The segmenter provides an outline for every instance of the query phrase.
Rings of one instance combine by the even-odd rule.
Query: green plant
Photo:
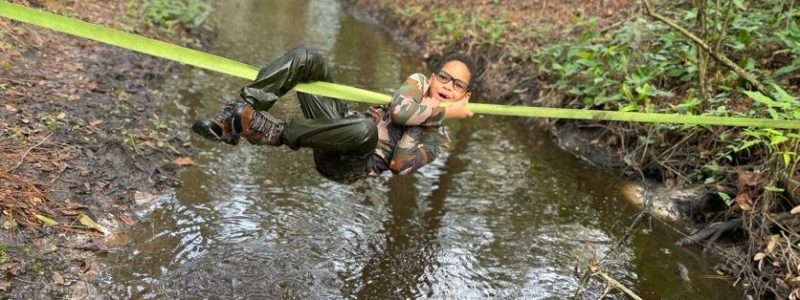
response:
[[[467,22],[465,16],[459,11],[455,9],[450,9],[445,11],[438,11],[433,13],[432,18],[435,30],[433,37],[433,41],[447,43],[460,41],[466,34],[466,26]]]
[[[138,17],[147,26],[155,26],[164,27],[163,30],[170,33],[174,26],[178,25],[189,28],[193,28],[202,24],[210,12],[210,6],[203,0],[149,0],[139,1],[129,0],[127,4],[127,8],[132,17]]]
[[[800,136],[797,132],[788,132],[784,130],[777,130],[768,128],[756,129],[748,129],[744,129],[744,138],[741,144],[734,150],[738,152],[747,149],[756,145],[760,145],[766,148],[772,156],[777,156],[782,163],[783,167],[788,169],[789,172],[793,172],[794,168],[800,159],[797,147]],[[744,93],[751,98],[764,107],[772,119],[787,120],[800,120],[800,100],[789,94],[779,86],[775,84],[771,84],[774,91],[775,100],[759,92],[744,91]]]
[[[437,11],[432,14],[432,19],[434,27],[433,41],[436,43],[447,44],[458,43],[465,39],[469,40],[473,43],[484,44],[490,46],[499,46],[504,43],[509,21],[503,18],[493,19],[483,17],[467,18],[460,10],[454,9],[449,9],[444,11]]]
[[[4,264],[10,262],[10,257],[8,251],[8,249],[6,245],[0,245],[0,264]]]

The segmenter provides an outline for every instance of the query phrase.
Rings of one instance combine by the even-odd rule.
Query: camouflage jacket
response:
[[[394,93],[390,106],[372,106],[367,113],[374,119],[377,125],[379,141],[373,154],[368,169],[369,175],[376,176],[388,169],[397,174],[404,174],[411,173],[435,159],[449,148],[449,139],[446,128],[442,124],[446,110],[438,105],[440,101],[427,98],[423,99],[429,87],[428,80],[423,74],[417,73],[408,77],[407,81]]]

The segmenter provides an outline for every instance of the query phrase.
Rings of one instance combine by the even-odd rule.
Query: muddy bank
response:
[[[133,209],[164,189],[180,184],[175,175],[187,161],[179,159],[191,152],[187,126],[173,122],[158,109],[168,98],[160,92],[165,76],[176,64],[125,50],[3,19],[0,24],[3,33],[0,45],[0,91],[3,100],[0,109],[0,187],[3,229],[0,233],[0,272],[0,293],[6,297],[21,299],[84,298],[93,294],[92,285],[104,271],[95,258],[109,250],[105,241],[116,231],[136,223]],[[88,21],[177,41],[186,40],[187,32],[165,35],[141,26],[126,10],[126,1],[78,2],[62,3],[30,1],[18,1],[24,4],[62,14],[77,16]]]

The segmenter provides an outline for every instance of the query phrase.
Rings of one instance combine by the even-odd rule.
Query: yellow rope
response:
[[[187,48],[141,36],[34,9],[0,0],[0,16],[30,24],[147,54],[251,80],[256,79],[258,71],[255,67],[219,56]],[[800,121],[730,117],[609,111],[499,105],[476,103],[471,103],[467,106],[475,113],[527,117],[535,117],[640,122],[689,124],[800,129]],[[386,104],[390,102],[391,96],[353,87],[324,82],[299,83],[294,89],[297,91],[346,100],[375,104]]]

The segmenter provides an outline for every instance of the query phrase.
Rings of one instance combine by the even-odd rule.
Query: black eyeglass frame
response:
[[[455,78],[444,70],[440,70],[435,74],[437,79],[441,81],[443,84],[447,84],[448,82],[453,81],[453,88],[459,92],[464,93],[469,91],[469,84],[459,79]]]

